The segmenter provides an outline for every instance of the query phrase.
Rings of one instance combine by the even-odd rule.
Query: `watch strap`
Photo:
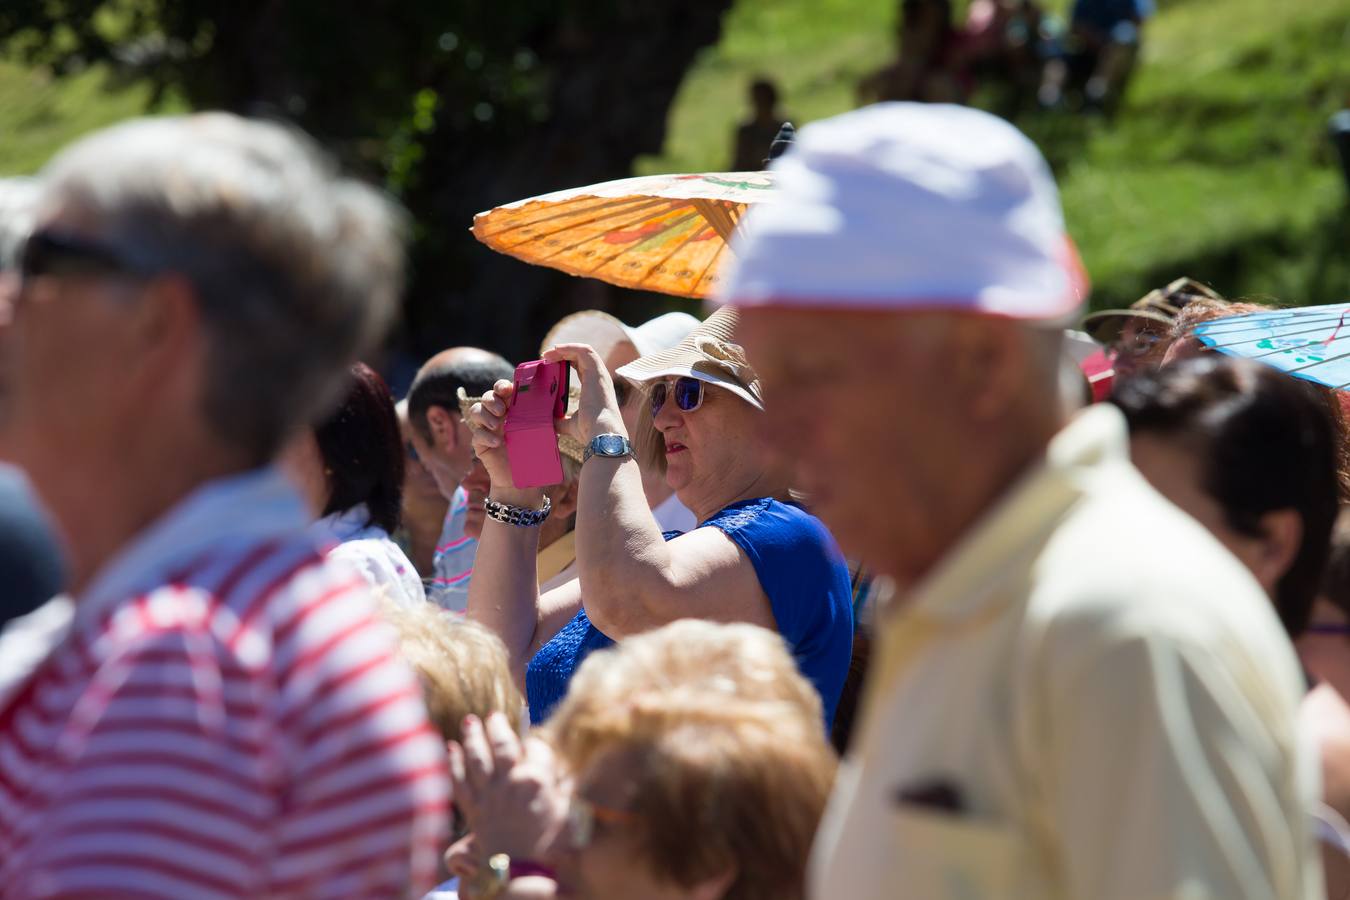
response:
[[[620,458],[631,457],[633,452],[630,440],[622,435],[611,433],[604,433],[593,437],[583,453],[583,464],[593,456],[598,456],[606,458]],[[609,452],[604,449],[604,444],[609,443],[611,438],[622,442],[620,452]]]

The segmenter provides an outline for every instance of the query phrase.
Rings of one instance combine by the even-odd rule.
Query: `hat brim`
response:
[[[736,395],[757,409],[763,411],[763,402],[750,390],[735,379],[719,370],[713,363],[701,360],[688,363],[680,362],[671,362],[653,367],[639,367],[639,361],[619,368],[616,373],[636,384],[643,385],[649,382],[672,377],[692,377],[705,383],[722,388]]]
[[[1162,313],[1144,309],[1115,309],[1096,312],[1084,318],[1082,322],[1082,330],[1099,343],[1108,344],[1116,339],[1129,319],[1143,319],[1168,325],[1174,323],[1174,318]]]

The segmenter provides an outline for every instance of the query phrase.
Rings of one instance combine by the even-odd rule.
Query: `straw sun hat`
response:
[[[733,340],[739,316],[733,307],[722,307],[672,348],[647,355],[617,369],[617,374],[639,385],[670,377],[692,377],[735,394],[757,409],[764,409],[759,379],[747,360],[742,347]]]

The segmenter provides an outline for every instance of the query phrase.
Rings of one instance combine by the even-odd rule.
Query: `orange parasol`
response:
[[[595,278],[624,287],[702,299],[709,295],[717,284],[720,264],[730,255],[728,243],[748,205],[772,197],[773,175],[762,172],[643,176],[557,192],[512,203],[477,215],[472,229],[476,238],[491,248],[532,264],[546,265],[574,275]]]

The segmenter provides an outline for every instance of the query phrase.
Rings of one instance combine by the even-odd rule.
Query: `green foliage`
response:
[[[1068,224],[1095,282],[1094,307],[1124,304],[1181,273],[1205,278],[1230,295],[1270,295],[1291,303],[1332,302],[1350,297],[1350,263],[1344,259],[1344,191],[1325,132],[1329,114],[1350,104],[1350,0],[1161,0],[1159,14],[1146,25],[1144,56],[1124,106],[1115,121],[1039,115],[1019,122],[1057,167]],[[798,124],[852,108],[857,79],[890,60],[894,5],[873,0],[741,0],[726,20],[723,41],[703,53],[677,97],[663,154],[639,160],[642,172],[716,170],[727,165],[733,124],[747,112],[746,85],[757,74],[771,75],[781,84],[784,108]]]

